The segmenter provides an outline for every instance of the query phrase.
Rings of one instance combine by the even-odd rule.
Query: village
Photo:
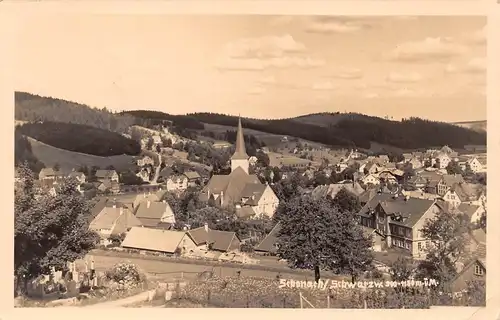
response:
[[[105,271],[110,263],[134,260],[164,259],[149,272],[156,273],[178,272],[188,274],[188,265],[203,266],[195,272],[211,269],[215,265],[229,266],[231,274],[247,274],[261,270],[259,277],[270,278],[291,272],[284,260],[277,257],[280,223],[273,218],[281,203],[276,186],[299,178],[308,183],[299,187],[298,195],[335,199],[340,192],[358,199],[361,209],[356,212],[355,219],[372,242],[373,264],[382,274],[389,274],[391,266],[401,257],[408,257],[417,261],[425,259],[431,242],[421,231],[426,222],[442,212],[465,215],[471,227],[468,233],[468,257],[456,261],[457,274],[450,282],[453,294],[463,292],[471,280],[484,280],[486,272],[486,181],[480,179],[487,169],[485,151],[481,146],[468,146],[468,152],[460,154],[447,146],[397,155],[391,154],[368,155],[355,149],[339,151],[308,146],[306,142],[288,143],[292,138],[283,136],[281,147],[261,147],[256,156],[249,157],[246,150],[244,129],[239,121],[234,146],[226,142],[211,142],[211,149],[232,151],[227,172],[214,175],[206,165],[187,161],[187,152],[177,150],[171,147],[184,138],[171,134],[167,130],[142,132],[141,143],[144,153],[136,161],[137,169],[132,180],[142,183],[122,183],[131,177],[111,167],[104,169],[75,168],[69,172],[54,168],[44,168],[38,174],[36,185],[40,193],[57,194],[59,185],[69,179],[76,182],[77,190],[93,203],[89,228],[100,236],[98,247],[85,258],[67,262],[74,281],[80,282],[78,273]],[[253,225],[267,225],[267,228],[254,228],[244,234],[230,227],[235,221]],[[44,296],[43,285],[33,285],[32,294]],[[54,270],[44,281],[53,281],[55,273],[58,282],[63,276]],[[190,197],[186,204],[179,210],[179,203]],[[216,229],[225,222],[223,230]],[[293,145],[287,149],[283,145]]]

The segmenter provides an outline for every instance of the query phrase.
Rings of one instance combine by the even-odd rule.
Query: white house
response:
[[[375,185],[379,185],[380,183],[380,179],[374,174],[369,174],[365,176],[361,181],[366,185],[370,184]]]
[[[187,176],[183,175],[171,175],[167,180],[166,186],[168,191],[183,191],[187,189],[188,187],[188,181],[189,183]]]
[[[470,170],[474,173],[481,172],[483,171],[483,167],[482,165],[476,157],[473,157],[466,162],[470,168]]]
[[[436,158],[439,162],[439,169],[445,169],[448,165],[450,163],[451,159],[449,155],[445,153],[440,153]]]

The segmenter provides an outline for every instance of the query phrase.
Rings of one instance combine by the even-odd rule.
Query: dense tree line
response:
[[[292,119],[270,120],[242,119],[242,125],[246,128],[276,134],[296,137],[333,146],[354,147],[369,149],[371,141],[406,149],[426,148],[438,145],[448,145],[453,148],[460,148],[468,144],[486,144],[486,133],[482,133],[445,123],[412,118],[401,121],[392,121],[380,118],[357,115],[350,117],[343,117],[333,125],[327,127],[304,123]],[[238,117],[211,113],[195,113],[188,115],[202,122],[230,126],[236,126]]]
[[[125,137],[117,133],[85,125],[56,122],[51,122],[47,121],[42,123],[27,123],[18,127],[19,132],[51,146],[66,150],[99,156],[109,156],[126,154],[129,155],[138,155],[141,150],[140,144],[136,141]]]
[[[30,170],[37,173],[46,166],[43,163],[37,159],[35,155],[33,154],[31,145],[27,138],[23,135],[16,126],[15,133],[15,167],[19,166],[24,163],[26,163]]]
[[[23,92],[15,92],[15,119],[32,122],[43,121],[49,121],[87,125],[110,131],[119,132],[125,132],[131,125],[135,124],[136,119],[132,115],[114,113],[104,108],[100,109],[96,108],[92,108],[84,104],[77,103],[50,97],[45,97]]]

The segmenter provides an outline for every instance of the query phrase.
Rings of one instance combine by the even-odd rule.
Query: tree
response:
[[[356,213],[360,211],[362,207],[358,197],[348,191],[344,188],[342,188],[335,196],[333,200],[333,204],[338,206],[341,211],[346,212],[352,213]]]
[[[77,183],[72,179],[66,179],[57,190],[57,196],[42,193],[41,197],[35,197],[33,174],[26,166],[21,166],[20,171],[22,186],[15,191],[15,218],[14,239],[15,247],[14,268],[19,280],[23,278],[27,280],[49,272],[51,267],[58,269],[65,269],[67,261],[73,261],[82,257],[94,248],[99,239],[97,234],[89,230],[91,207],[90,203],[86,202],[76,189]]]
[[[154,142],[153,138],[151,137],[149,137],[146,144],[146,149],[149,150],[153,150]]]
[[[256,153],[257,160],[257,164],[262,167],[268,167],[270,163],[270,160],[268,155],[264,152],[260,150]]]
[[[320,186],[321,185],[325,185],[329,184],[329,180],[325,173],[322,171],[320,171],[315,173],[314,177],[312,182],[314,187]]]
[[[315,199],[308,195],[301,197],[295,197],[280,205],[278,210],[282,211],[280,222],[281,228],[278,234],[278,249],[277,253],[280,258],[286,259],[291,268],[314,269],[316,282],[320,279],[320,269],[333,271],[339,273],[347,273],[351,275],[353,281],[358,277],[359,273],[370,269],[372,260],[371,251],[371,240],[364,235],[361,228],[350,215],[343,213],[339,208],[332,205],[331,201],[324,198]]]
[[[55,163],[53,167],[53,170],[57,172],[60,170],[60,166],[59,163]]]
[[[389,270],[389,274],[391,275],[391,279],[394,281],[405,281],[409,279],[414,275],[415,269],[413,263],[410,258],[402,257],[398,257],[398,259],[392,263]]]
[[[457,174],[461,174],[463,175],[464,173],[462,169],[458,163],[459,162],[454,161],[450,161],[447,167],[446,166],[447,173],[452,175]]]
[[[469,221],[468,217],[462,214],[457,214],[446,211],[441,211],[431,220],[427,221],[421,231],[423,238],[428,239],[430,243],[426,248],[426,258],[419,263],[417,270],[417,276],[421,278],[436,279],[443,289],[447,282],[453,278],[457,273],[456,264],[459,259],[466,257],[467,234],[469,227]]]
[[[112,165],[108,165],[106,168],[106,170],[115,170],[115,167]]]

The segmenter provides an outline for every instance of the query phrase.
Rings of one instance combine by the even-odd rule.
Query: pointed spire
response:
[[[239,117],[238,120],[238,127],[236,137],[235,153],[233,154],[232,159],[242,159],[247,160],[248,156],[246,152],[244,137],[241,121],[241,117]]]

